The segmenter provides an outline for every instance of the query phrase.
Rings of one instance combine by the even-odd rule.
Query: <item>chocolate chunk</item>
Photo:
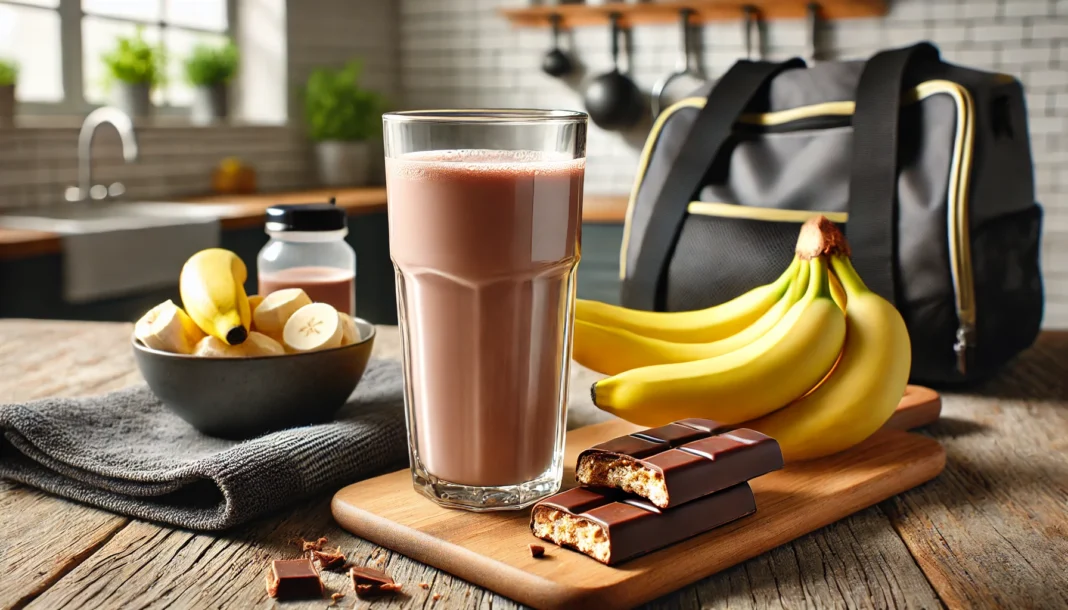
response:
[[[395,580],[383,571],[374,568],[366,567],[356,566],[351,568],[350,572],[354,585],[366,585],[379,586],[385,584],[393,583]]]
[[[401,587],[385,572],[374,568],[353,566],[350,571],[355,591],[359,597],[368,597],[400,591]]]
[[[336,551],[311,551],[312,559],[319,564],[320,569],[325,570],[330,570],[342,568],[345,563],[346,557],[341,551],[340,547],[337,547]]]
[[[528,546],[530,553],[533,558],[540,558],[544,556],[545,552],[544,546],[531,543]]]
[[[614,439],[583,451],[578,458],[576,478],[583,485],[615,488],[647,499],[660,508],[673,507],[760,476],[783,467],[781,448],[773,438],[752,430],[741,428],[716,434],[722,429],[713,421],[688,419]]]
[[[295,560],[274,560],[266,578],[266,583],[268,595],[281,600],[317,597],[321,598],[323,594],[323,586],[319,575],[310,559],[304,558]]]
[[[742,483],[670,509],[660,509],[646,500],[607,489],[577,488],[562,492],[538,502],[532,510],[530,527],[536,537],[579,551],[605,564],[613,565],[676,543],[753,513],[756,508],[752,491],[747,483]]]

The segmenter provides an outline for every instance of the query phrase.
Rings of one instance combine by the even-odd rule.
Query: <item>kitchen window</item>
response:
[[[82,114],[92,107],[108,103],[109,97],[101,55],[116,45],[116,36],[133,36],[139,28],[147,42],[160,46],[164,53],[166,82],[153,93],[153,101],[162,113],[189,106],[193,92],[184,79],[183,62],[197,44],[219,45],[229,37],[234,19],[235,0],[0,0],[0,57],[15,59],[21,65],[17,93],[24,114]]]

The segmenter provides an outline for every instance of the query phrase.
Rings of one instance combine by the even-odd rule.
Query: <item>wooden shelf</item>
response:
[[[693,0],[689,1],[673,0],[669,1],[638,3],[612,3],[596,5],[575,4],[531,7],[519,9],[504,9],[500,12],[516,27],[546,27],[550,25],[550,17],[555,14],[560,15],[562,28],[608,24],[611,13],[619,13],[621,27],[649,24],[677,23],[680,9],[693,9],[692,23],[719,21],[741,21],[745,6],[753,7],[761,20],[801,19],[806,17],[808,2],[804,0]],[[826,20],[883,16],[887,11],[886,0],[824,0],[819,2],[819,18]]]

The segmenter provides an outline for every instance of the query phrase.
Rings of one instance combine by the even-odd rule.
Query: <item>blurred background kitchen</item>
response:
[[[0,317],[132,320],[162,299],[176,297],[177,271],[190,252],[210,243],[230,248],[250,262],[265,242],[262,213],[270,203],[324,201],[332,196],[350,211],[350,240],[358,254],[357,314],[384,324],[396,321],[385,213],[379,117],[387,109],[450,107],[523,107],[584,109],[584,84],[612,67],[607,23],[562,30],[559,42],[572,68],[559,78],[541,71],[553,35],[538,12],[539,27],[528,27],[531,13],[502,11],[543,4],[523,0],[0,0]],[[769,15],[747,31],[741,2],[720,2],[738,15],[693,27],[694,69],[711,80],[741,57],[841,59],[866,57],[880,49],[928,39],[938,44],[947,60],[1014,75],[1026,85],[1039,201],[1045,206],[1043,261],[1047,298],[1045,327],[1068,327],[1068,0],[887,0],[827,0],[814,23],[805,17],[805,1],[795,2],[796,17],[771,18],[771,1],[767,3]],[[647,110],[634,125],[610,131],[591,126],[586,180],[587,202],[578,290],[585,298],[618,301],[618,250],[626,201],[651,120]],[[622,40],[621,63],[646,97],[679,62],[680,36],[675,16],[662,13],[657,23],[635,23]],[[130,126],[119,116],[90,112],[102,106],[116,106],[134,118]]]

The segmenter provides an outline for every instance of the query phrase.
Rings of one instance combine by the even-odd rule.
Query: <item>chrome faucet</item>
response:
[[[110,123],[117,131],[121,140],[124,160],[129,163],[137,160],[139,154],[137,141],[130,116],[121,110],[111,107],[101,107],[88,114],[82,124],[78,138],[78,186],[67,188],[66,199],[73,202],[84,202],[93,199],[104,199],[108,194],[108,189],[102,185],[93,186],[92,179],[91,147],[96,130],[103,123]],[[111,195],[121,194],[122,185],[117,183],[111,189]]]

